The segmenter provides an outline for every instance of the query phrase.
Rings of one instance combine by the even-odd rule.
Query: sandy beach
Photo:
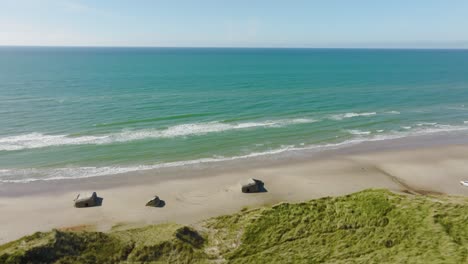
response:
[[[87,226],[91,229],[105,231],[117,224],[125,224],[132,226],[170,222],[185,224],[194,224],[203,219],[211,217],[235,212],[245,207],[254,207],[282,202],[297,202],[321,197],[346,194],[369,188],[385,188],[398,192],[405,192],[415,194],[443,194],[468,196],[468,188],[462,186],[459,182],[468,178],[468,145],[464,144],[387,150],[383,151],[371,150],[359,152],[343,151],[327,155],[323,154],[300,160],[279,160],[255,166],[248,166],[249,161],[243,162],[246,166],[221,164],[210,169],[193,167],[168,171],[149,171],[138,174],[132,174],[84,179],[75,181],[61,181],[35,182],[27,184],[3,184],[0,189],[0,243],[4,243],[37,231],[46,231],[56,228]],[[101,207],[78,209],[73,207],[73,199],[78,192],[95,191],[104,199]],[[243,194],[240,190],[240,181],[250,177],[260,179],[265,183],[267,193]],[[153,195],[158,195],[165,203],[164,208],[153,208],[143,206]]]

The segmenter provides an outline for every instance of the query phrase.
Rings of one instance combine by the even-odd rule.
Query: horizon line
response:
[[[0,44],[0,48],[67,48],[156,48],[179,49],[354,49],[354,50],[358,49],[389,50],[468,50],[468,47],[345,47],[347,46],[339,47],[302,47],[286,46],[282,47],[262,46],[143,46],[145,45],[137,46],[117,46],[95,45],[4,45]]]

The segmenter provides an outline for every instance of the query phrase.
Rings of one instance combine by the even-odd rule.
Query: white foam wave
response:
[[[355,130],[347,130],[350,134],[357,135],[370,135],[371,133],[371,131],[367,131]]]
[[[388,114],[400,114],[400,112],[398,111],[388,111],[384,113]]]
[[[255,128],[266,128],[281,127],[289,125],[317,122],[313,119],[299,118],[298,119],[276,120],[257,122],[231,123],[214,122],[200,123],[184,124],[172,126],[164,129],[125,130],[118,133],[102,135],[73,137],[69,135],[48,135],[40,133],[34,133],[0,138],[0,151],[9,151],[68,145],[103,144],[107,144],[132,141],[145,139],[168,138],[187,136],[200,135],[209,133],[222,132],[230,130],[237,130]]]
[[[420,127],[423,126],[433,126],[438,124],[435,122],[422,122],[424,123],[419,123],[415,125]]]
[[[263,152],[256,152],[241,156],[204,158],[195,160],[171,162],[151,165],[144,165],[125,167],[83,167],[48,169],[33,169],[35,168],[26,169],[10,170],[0,171],[0,183],[27,183],[37,181],[66,180],[64,179],[78,179],[126,173],[131,172],[140,171],[173,167],[215,162],[249,158],[267,155],[278,154],[287,151],[301,148],[294,148],[294,146],[282,146],[281,148],[274,150]],[[30,175],[35,175],[39,176],[38,178],[30,177]]]
[[[194,160],[172,162],[149,165],[144,165],[124,167],[89,167],[46,169],[8,169],[0,170],[0,183],[26,183],[36,181],[43,181],[86,178],[111,175],[155,169],[207,163],[243,159],[278,154],[291,151],[336,149],[365,142],[379,141],[402,138],[410,136],[418,136],[444,132],[464,131],[468,130],[468,126],[441,125],[437,124],[430,128],[424,127],[419,127],[410,131],[394,131],[384,134],[361,136],[337,143],[333,143],[318,145],[306,145],[302,143],[298,146],[290,145],[275,149],[262,152],[256,152],[241,156],[225,157],[220,156],[209,158],[205,158]]]
[[[109,136],[91,136],[73,137],[69,137],[66,135],[45,135],[41,133],[31,133],[22,135],[0,138],[0,151],[9,151],[25,149],[34,148],[39,148],[51,146],[68,145],[91,144],[94,142],[106,142]]]
[[[441,124],[433,123],[433,125],[426,125],[421,128],[420,128],[413,131],[411,132],[416,135],[427,134],[437,133],[444,132],[450,132],[463,131],[468,130],[468,126],[464,126],[446,125]]]
[[[348,113],[332,115],[330,118],[334,120],[340,120],[348,118],[359,117],[372,116],[378,114],[375,112],[366,112],[358,113],[350,112],[352,113]]]

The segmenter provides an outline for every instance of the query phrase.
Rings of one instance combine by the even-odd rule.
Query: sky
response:
[[[0,45],[53,46],[145,46],[168,47],[287,47],[352,48],[468,48],[468,0],[229,0],[29,0],[0,0]]]

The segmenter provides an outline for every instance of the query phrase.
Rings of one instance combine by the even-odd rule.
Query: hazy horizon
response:
[[[154,48],[155,49],[311,49],[311,50],[315,49],[320,50],[320,49],[327,50],[468,50],[468,47],[344,47],[297,47],[281,46],[277,47],[257,46],[114,46],[82,45],[0,45],[0,48],[120,48],[124,49],[126,48],[130,49],[134,48],[136,49],[140,48],[145,49],[145,48],[150,49]]]
[[[136,3],[125,0],[110,1],[72,0],[0,0],[0,46],[57,46],[90,47],[160,47],[255,48],[362,48],[417,49],[468,49],[468,35],[466,31],[468,24],[468,2],[460,0],[443,1],[429,0],[379,2],[364,0],[343,3],[337,0],[325,1],[309,1],[299,0],[291,2],[251,1],[220,2],[211,0],[196,1],[155,1],[143,0]]]

